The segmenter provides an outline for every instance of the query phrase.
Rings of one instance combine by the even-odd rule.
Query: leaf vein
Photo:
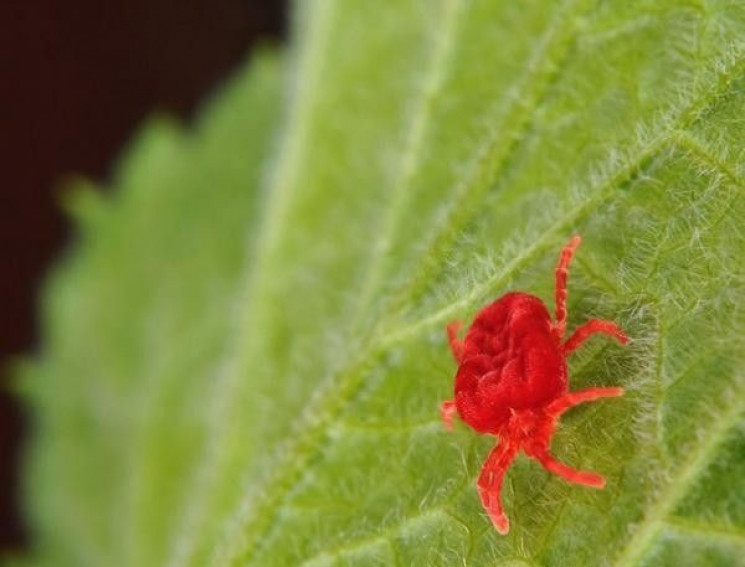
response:
[[[698,537],[719,539],[720,541],[740,546],[745,546],[745,533],[737,526],[730,525],[719,523],[715,523],[708,520],[704,523],[686,518],[674,517],[664,520],[665,525],[670,527],[686,536],[692,535]]]
[[[637,565],[649,548],[653,540],[664,526],[666,519],[691,486],[714,458],[716,451],[732,428],[736,426],[742,417],[743,404],[739,401],[721,413],[703,439],[691,453],[689,458],[680,467],[675,475],[668,481],[667,485],[643,519],[637,526],[635,532],[628,541],[615,563],[619,566]]]
[[[438,40],[432,52],[431,62],[417,101],[416,110],[405,137],[404,150],[396,172],[390,199],[390,206],[380,228],[379,237],[373,244],[370,266],[364,279],[355,319],[359,320],[377,288],[386,256],[390,250],[393,236],[403,213],[412,179],[421,159],[423,143],[426,137],[430,117],[435,99],[442,91],[445,79],[451,67],[460,17],[465,4],[460,0],[447,0],[445,12],[442,16],[443,28],[437,35]]]

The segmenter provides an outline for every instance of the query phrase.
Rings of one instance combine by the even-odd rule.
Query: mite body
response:
[[[564,340],[567,315],[566,307],[568,266],[581,240],[577,235],[563,248],[556,270],[555,320],[551,319],[545,304],[538,298],[527,293],[515,292],[506,294],[480,311],[462,341],[457,337],[461,324],[455,321],[446,328],[451,349],[458,365],[454,386],[454,399],[443,402],[441,412],[446,428],[451,429],[453,416],[456,412],[462,420],[479,433],[499,436],[499,443],[488,456],[477,483],[482,504],[500,534],[509,532],[509,521],[503,510],[500,494],[504,477],[511,462],[521,450],[542,464],[546,469],[570,482],[600,488],[605,484],[604,478],[594,473],[576,470],[557,461],[550,453],[550,444],[560,416],[573,406],[600,398],[622,396],[623,390],[617,387],[595,388],[570,393],[566,358],[593,334],[602,333],[614,337],[623,344],[629,339],[614,322],[594,319],[579,326],[568,339]]]

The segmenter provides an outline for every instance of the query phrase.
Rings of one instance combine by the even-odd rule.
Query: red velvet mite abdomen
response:
[[[535,296],[523,293],[508,293],[481,311],[472,324],[463,343],[462,362],[455,380],[455,401],[461,418],[478,432],[498,434],[500,427],[509,416],[510,409],[521,409],[543,404],[568,391],[566,363],[559,343],[552,332],[550,316],[543,302]]]

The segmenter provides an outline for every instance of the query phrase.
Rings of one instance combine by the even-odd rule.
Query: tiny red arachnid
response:
[[[564,340],[567,316],[567,283],[569,263],[581,241],[580,236],[574,236],[561,252],[555,275],[555,321],[552,321],[546,306],[540,299],[530,294],[518,292],[507,293],[480,311],[462,341],[457,336],[462,323],[455,321],[446,327],[450,347],[458,365],[454,383],[454,399],[443,402],[440,410],[446,429],[452,430],[452,419],[456,411],[462,420],[477,432],[499,436],[499,442],[486,459],[477,483],[482,504],[498,532],[503,535],[509,533],[509,521],[502,507],[500,492],[507,469],[521,449],[549,471],[573,483],[602,488],[605,484],[604,478],[592,472],[576,470],[554,459],[549,450],[560,416],[575,405],[607,397],[621,396],[624,390],[619,387],[593,388],[569,393],[566,358],[594,334],[601,333],[614,337],[624,345],[629,339],[616,324],[610,321],[593,319],[578,327],[568,339]]]

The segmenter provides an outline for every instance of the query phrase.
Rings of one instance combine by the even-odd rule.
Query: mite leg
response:
[[[550,454],[546,448],[540,447],[530,451],[526,450],[526,454],[534,458],[546,469],[572,483],[598,488],[603,488],[605,485],[605,479],[601,476],[593,472],[577,470],[555,460]]]
[[[452,322],[447,326],[446,330],[450,347],[456,362],[460,363],[462,362],[463,348],[463,342],[457,337],[463,324],[458,320]]]
[[[567,394],[551,402],[546,408],[546,413],[553,418],[557,418],[571,408],[579,404],[588,402],[607,397],[618,397],[622,396],[624,392],[623,388],[617,387],[608,387],[606,388],[593,388]]]
[[[482,504],[499,534],[506,535],[509,531],[509,520],[503,510],[501,499],[501,489],[507,469],[517,453],[518,448],[511,443],[500,440],[499,445],[492,450],[483,466],[480,476],[477,483]]]
[[[441,403],[440,412],[441,416],[444,426],[447,431],[453,431],[453,418],[456,411],[456,406],[454,400],[447,400]]]
[[[588,339],[595,334],[605,334],[615,338],[622,344],[628,343],[628,338],[620,327],[613,322],[604,320],[593,319],[578,327],[570,337],[564,344],[563,348],[565,356],[570,354],[578,348]]]
[[[567,288],[568,271],[570,262],[581,241],[580,236],[574,236],[562,250],[555,273],[555,315],[554,332],[559,339],[563,338],[566,327],[567,314],[566,301],[568,293]]]

